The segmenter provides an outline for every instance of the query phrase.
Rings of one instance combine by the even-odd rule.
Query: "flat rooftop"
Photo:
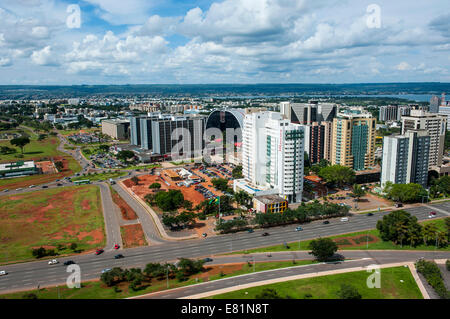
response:
[[[255,196],[255,199],[265,204],[277,203],[281,203],[286,201],[286,200],[277,195],[262,195],[260,196]]]

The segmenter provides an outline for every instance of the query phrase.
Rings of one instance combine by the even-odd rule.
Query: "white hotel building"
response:
[[[236,180],[234,186],[235,190],[241,189],[251,194],[260,195],[276,194],[292,203],[300,203],[302,199],[304,168],[304,128],[298,124],[292,124],[288,119],[284,119],[280,113],[272,112],[259,112],[246,115],[243,122],[243,134],[242,157],[244,179]]]

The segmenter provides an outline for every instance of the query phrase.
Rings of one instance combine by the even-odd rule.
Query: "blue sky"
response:
[[[220,1],[168,0],[0,0],[0,84],[111,84],[156,83],[326,83],[450,81],[450,2],[446,0],[412,1],[320,0],[224,0]],[[68,5],[77,5],[80,9],[81,24],[79,28],[70,27]]]

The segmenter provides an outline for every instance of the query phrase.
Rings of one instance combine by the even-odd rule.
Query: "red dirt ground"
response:
[[[91,209],[89,200],[86,199],[82,201],[81,205],[84,210],[88,210]]]
[[[129,225],[121,226],[122,239],[123,241],[124,248],[129,248],[143,246],[147,246],[148,244],[145,238],[145,237],[141,224],[132,224],[134,225]]]
[[[215,265],[209,266],[205,266],[205,271],[199,274],[192,276],[192,278],[202,278],[204,282],[205,281],[208,281],[210,276],[218,275],[222,272],[225,274],[230,274],[237,271],[241,270],[245,263],[232,263],[234,264]]]
[[[115,192],[112,192],[112,197],[114,202],[119,208],[122,214],[123,219],[126,220],[136,220],[137,216],[134,210]]]
[[[57,170],[52,161],[43,161],[41,162],[37,162],[35,163],[37,167],[41,169],[43,174],[52,174],[57,173]]]

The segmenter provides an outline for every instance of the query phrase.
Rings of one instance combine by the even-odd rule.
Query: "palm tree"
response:
[[[423,239],[426,245],[428,245],[429,242],[433,242],[436,238],[437,227],[433,224],[427,224],[423,229],[422,233]]]
[[[357,184],[354,184],[352,194],[356,199],[357,197],[357,201],[359,201],[359,198],[365,195],[366,193],[367,192],[363,189],[361,188],[363,187]]]
[[[396,241],[396,243],[397,245],[399,240],[401,244],[401,248],[403,245],[403,240],[408,238],[407,237],[409,232],[409,228],[406,224],[402,223],[397,223],[395,226],[396,231],[398,235]]]

